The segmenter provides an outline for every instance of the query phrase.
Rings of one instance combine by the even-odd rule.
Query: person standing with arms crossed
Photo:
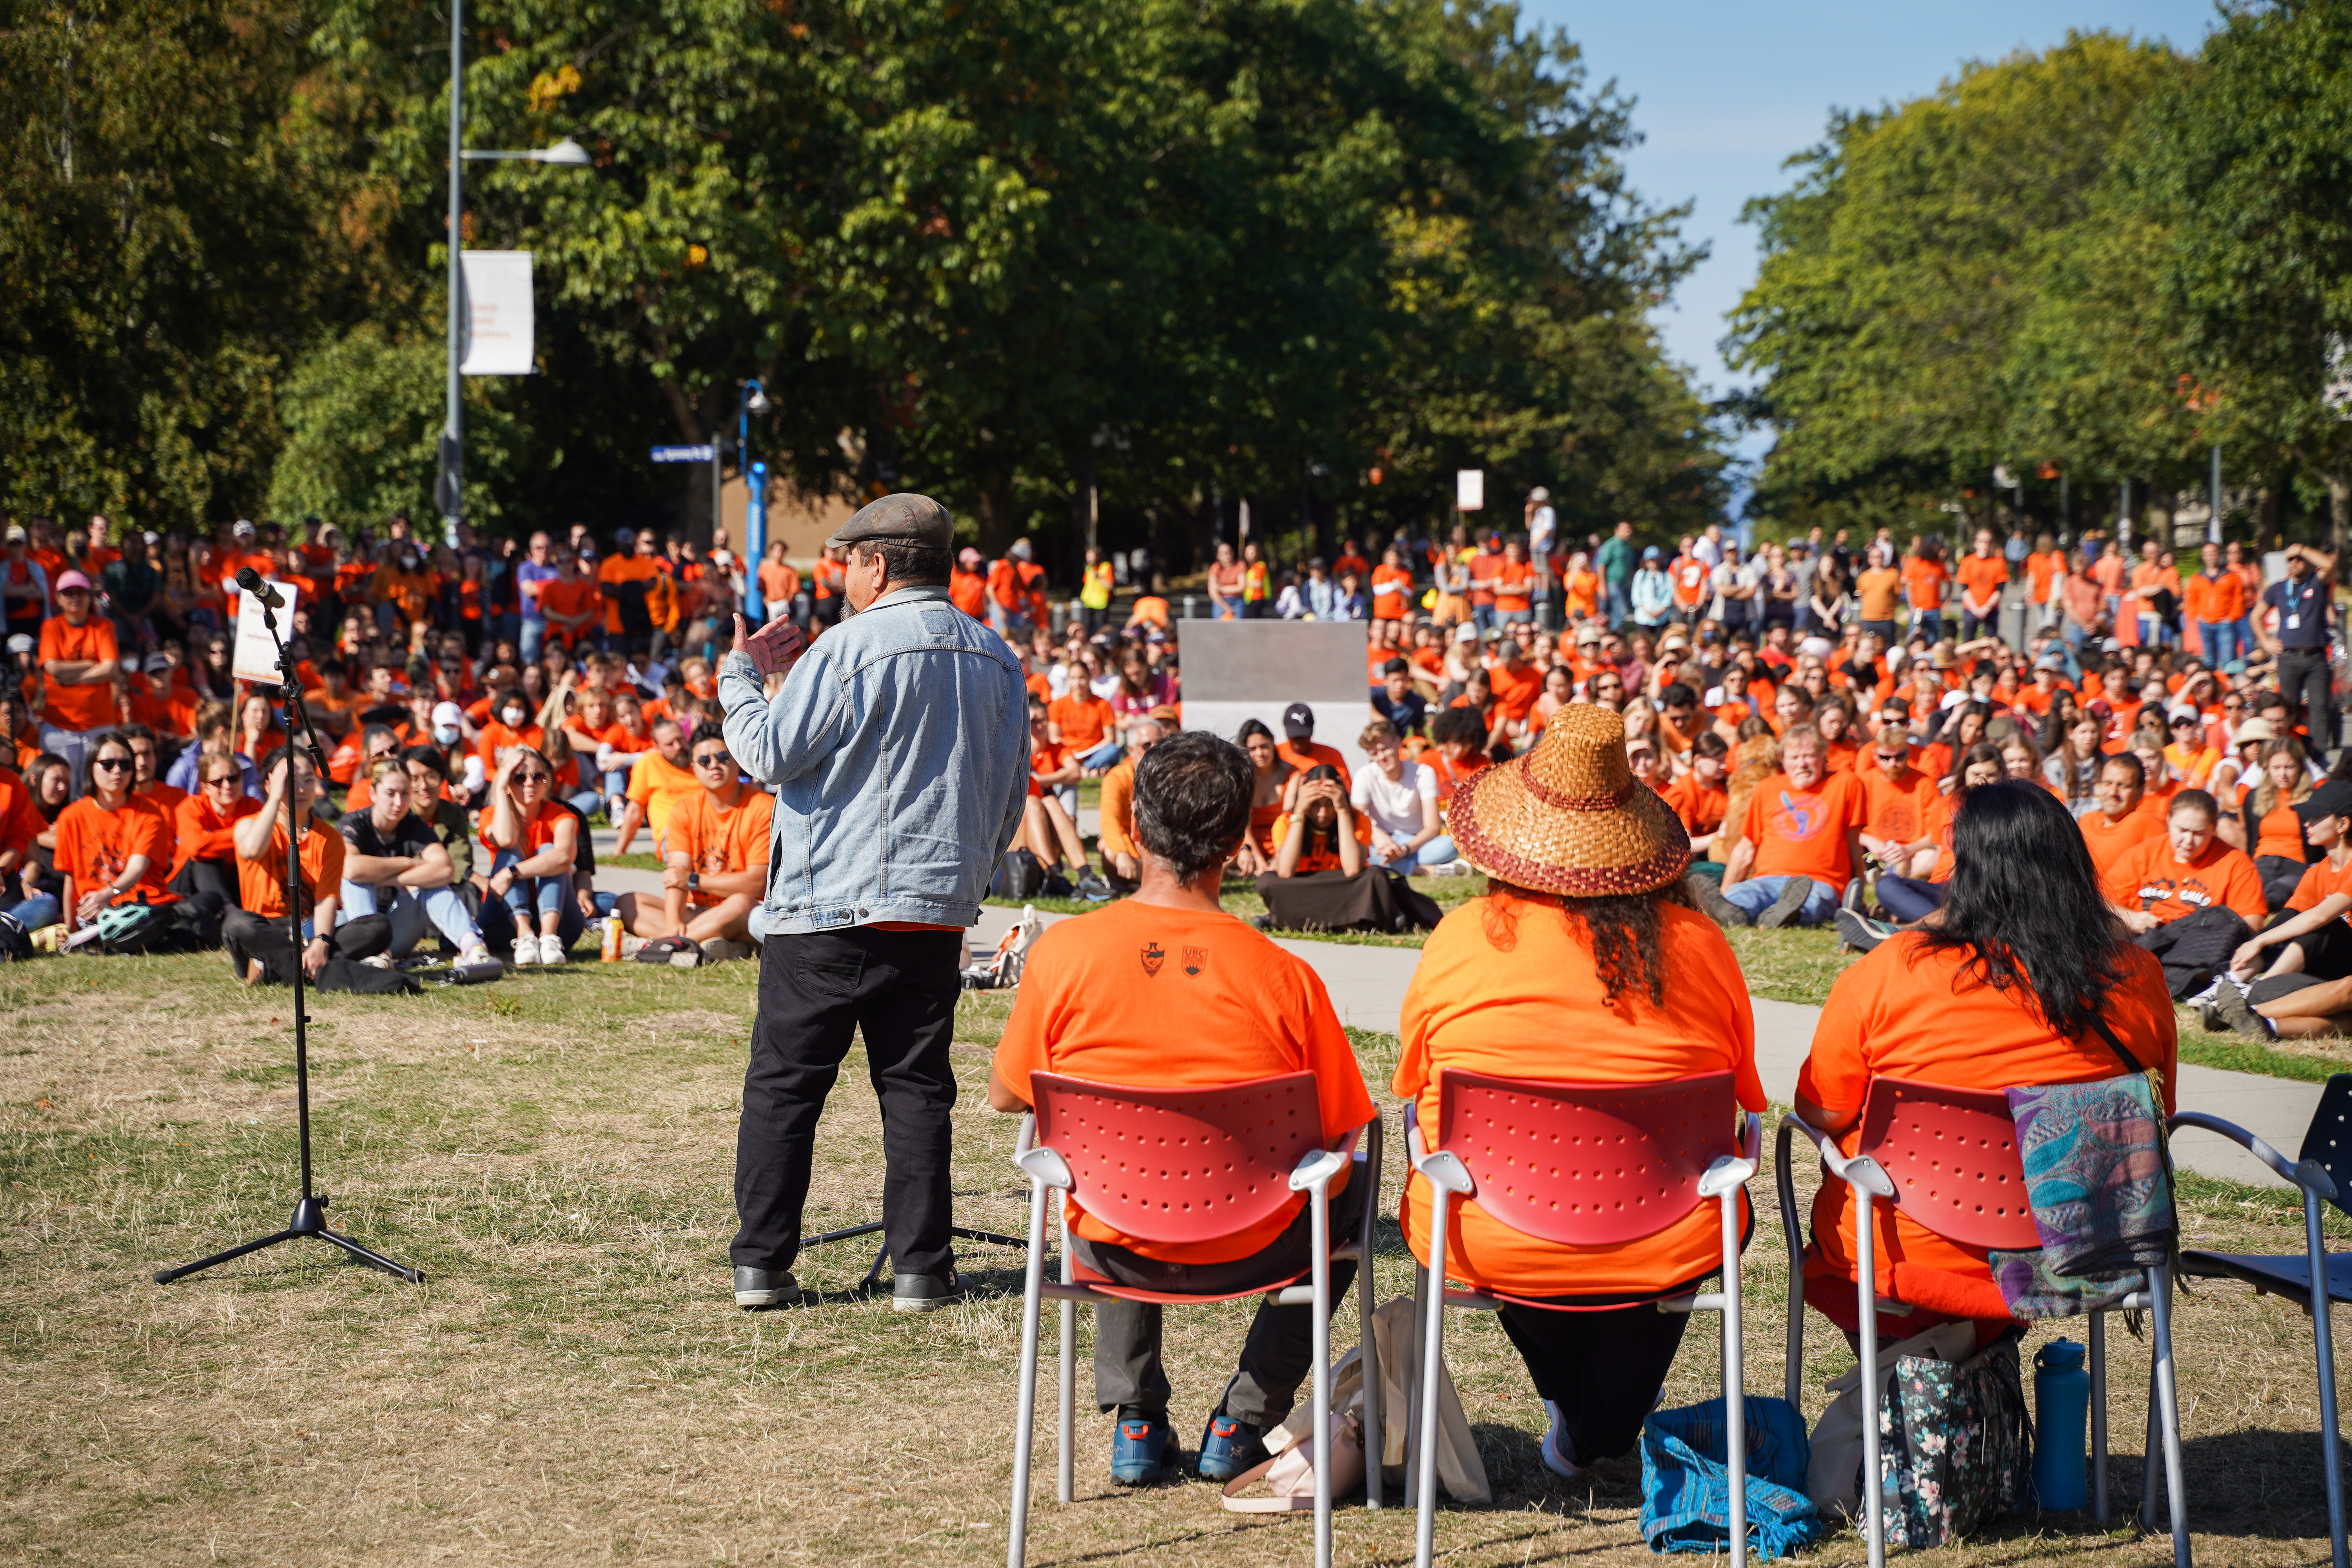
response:
[[[947,591],[954,529],[948,510],[926,496],[897,493],[862,508],[826,544],[840,551],[847,616],[812,647],[788,618],[751,636],[740,615],[718,681],[727,746],[744,773],[775,792],[764,904],[751,915],[751,935],[761,943],[760,997],[744,1089],[735,1189],[740,1228],[730,1247],[736,1302],[746,1310],[792,1304],[816,1123],[856,1031],[861,1030],[882,1114],[887,1166],[883,1215],[898,1311],[929,1311],[961,1293],[950,1248],[950,1115],[958,1093],[949,1055],[965,940],[998,859],[1021,825],[1028,782],[1027,701],[1022,669],[1002,637],[955,608]]]
[[[2278,689],[2288,703],[2291,719],[2300,719],[2307,732],[2306,750],[2314,763],[2325,768],[2336,736],[2329,654],[2335,556],[2299,542],[2285,550],[2287,576],[2263,589],[2260,603],[2276,613],[2276,630],[2259,633],[2264,647],[2277,658]]]

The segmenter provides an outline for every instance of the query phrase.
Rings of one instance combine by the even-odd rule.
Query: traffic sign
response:
[[[651,451],[651,460],[655,463],[698,463],[713,461],[716,456],[716,449],[712,445],[654,447]]]

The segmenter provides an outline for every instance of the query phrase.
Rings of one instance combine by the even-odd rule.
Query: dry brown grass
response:
[[[1017,1257],[968,1247],[982,1294],[944,1314],[908,1319],[850,1291],[871,1256],[859,1242],[814,1250],[802,1269],[823,1305],[756,1316],[732,1308],[725,1271],[736,1098],[751,1003],[749,965],[693,973],[599,965],[405,1001],[323,998],[315,1032],[320,1173],[338,1225],[431,1273],[423,1288],[332,1264],[325,1247],[283,1248],[162,1289],[149,1272],[280,1224],[294,1187],[286,995],[232,987],[217,960],[58,961],[0,973],[0,1326],[7,1349],[0,1442],[0,1552],[37,1562],[1001,1562],[1019,1313]],[[2296,1310],[2216,1285],[2181,1306],[2190,1494],[2204,1563],[2324,1562],[2308,1326]],[[1536,1463],[1539,1409],[1496,1326],[1466,1315],[1450,1324],[1451,1361],[1497,1490],[1492,1510],[1446,1510],[1438,1530],[1447,1563],[1641,1561],[1632,1460],[1570,1488]],[[1051,1380],[1046,1381],[1033,1563],[1276,1563],[1307,1558],[1307,1521],[1228,1515],[1199,1481],[1127,1493],[1106,1485],[1108,1422],[1087,1409],[1079,1421],[1079,1503],[1051,1502]],[[963,1223],[1019,1230],[1025,1194],[1006,1161],[1012,1124],[986,1111],[981,1091],[1003,1002],[966,1002],[956,1183]],[[879,1180],[878,1119],[855,1055],[828,1114],[811,1229],[871,1217]],[[2158,1564],[2167,1542],[2067,1518],[2024,1519],[1994,1538],[1927,1556],[1982,1568],[2034,1559]],[[1171,1313],[1168,1357],[1188,1447],[1228,1369],[1248,1307]],[[2293,1209],[2244,1190],[2196,1182],[2186,1195],[2200,1244],[2280,1250],[2296,1243]],[[1749,1388],[1779,1390],[1784,1267],[1761,1181],[1762,1228],[1749,1255]],[[1410,1513],[1340,1513],[1340,1563],[1409,1560]],[[2117,1483],[2136,1497],[2144,1361],[2118,1332]],[[1697,1324],[1666,1395],[1685,1403],[1714,1390],[1713,1327]],[[1817,1320],[1808,1335],[1809,1372],[1826,1377],[1851,1359]],[[1392,1226],[1378,1273],[1383,1296],[1409,1289]],[[1360,1037],[1368,1079],[1384,1084],[1394,1041]],[[1818,1552],[1824,1563],[1862,1560],[1851,1534]]]

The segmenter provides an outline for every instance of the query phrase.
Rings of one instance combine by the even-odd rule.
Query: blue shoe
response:
[[[1121,1416],[1116,1425],[1111,1454],[1111,1471],[1114,1481],[1122,1485],[1142,1485],[1160,1479],[1171,1434],[1165,1414],[1150,1416]]]
[[[1211,1417],[1199,1447],[1198,1471],[1204,1479],[1221,1482],[1231,1480],[1270,1458],[1262,1442],[1262,1428],[1221,1413]]]

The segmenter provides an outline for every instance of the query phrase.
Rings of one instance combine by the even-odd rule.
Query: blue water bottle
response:
[[[2084,1346],[2061,1337],[2045,1345],[2036,1355],[2034,1386],[2036,1422],[2033,1479],[2040,1508],[2055,1511],[2079,1510],[2087,1504],[2086,1430],[2091,1378],[2084,1364]]]

